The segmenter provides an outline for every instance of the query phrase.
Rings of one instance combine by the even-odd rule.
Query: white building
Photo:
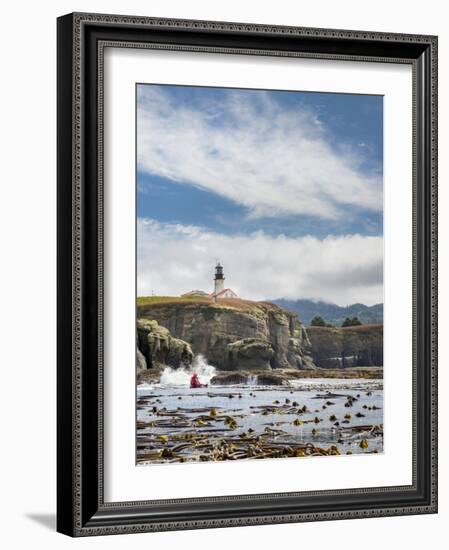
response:
[[[230,288],[225,288],[224,285],[225,278],[223,272],[223,268],[219,262],[217,262],[215,269],[214,286],[214,290],[211,294],[215,302],[219,299],[230,298],[238,298],[238,295]]]
[[[201,290],[193,290],[181,295],[183,297],[196,297],[194,296],[202,297],[206,297],[210,296],[209,293],[206,292]]]
[[[180,296],[185,297],[212,297],[216,302],[218,299],[233,298],[239,298],[237,294],[230,288],[225,288],[224,285],[225,278],[223,272],[223,268],[218,261],[215,267],[214,287],[214,291],[210,294],[204,291],[200,290],[192,290]]]

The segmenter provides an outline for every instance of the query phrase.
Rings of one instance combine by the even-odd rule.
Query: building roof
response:
[[[209,295],[213,297],[218,297],[221,295],[222,295],[227,292],[231,292],[236,296],[238,295],[230,288],[226,288],[216,293],[214,292],[213,292]]]
[[[181,295],[182,296],[196,296],[194,295],[203,296],[208,296],[210,295],[206,292],[201,290],[193,290],[191,291],[190,291]]]

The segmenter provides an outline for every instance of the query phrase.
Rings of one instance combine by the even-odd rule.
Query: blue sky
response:
[[[225,258],[235,274],[238,263],[229,251],[236,243],[245,251],[244,268],[239,266],[241,280],[257,266],[262,266],[265,274],[258,288],[241,281],[236,285],[250,298],[307,297],[342,303],[382,301],[382,286],[383,110],[383,98],[379,96],[153,85],[139,85],[137,91],[137,207],[140,241],[138,245],[139,293],[180,293],[207,283],[203,270],[210,279],[210,264],[215,257]],[[174,271],[167,279],[152,262],[154,239],[175,245],[194,254],[192,266],[187,269],[188,257],[183,262],[184,279],[175,275],[181,264],[165,259]],[[296,279],[286,280],[283,285],[269,283],[279,271],[287,268],[296,274]],[[325,251],[333,270],[321,285],[310,283],[324,275]],[[284,265],[282,257],[274,264],[274,247],[291,255],[291,263]],[[307,264],[316,265],[319,274],[301,267],[307,250]],[[255,248],[255,244],[272,252],[268,257]],[[335,256],[346,262],[346,272]]]

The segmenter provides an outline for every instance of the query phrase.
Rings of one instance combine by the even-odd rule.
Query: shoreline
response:
[[[330,369],[324,369],[320,368],[313,370],[285,369],[261,370],[236,370],[232,371],[218,370],[212,380],[210,385],[237,385],[243,383],[247,379],[256,377],[260,379],[260,385],[287,385],[290,380],[319,378],[320,379],[340,379],[383,380],[383,367],[352,367],[354,368]],[[136,381],[137,384],[146,383],[158,383],[162,373],[168,365],[159,365],[151,369],[138,373]]]

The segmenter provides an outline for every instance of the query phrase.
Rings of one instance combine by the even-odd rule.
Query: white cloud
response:
[[[249,235],[227,235],[219,234],[197,227],[172,224],[163,224],[153,220],[138,219],[138,295],[176,295],[195,289],[212,290],[214,261],[218,257],[225,267],[226,285],[230,286],[243,298],[253,299],[298,298],[320,299],[342,305],[359,302],[370,305],[384,301],[382,291],[383,237],[353,235],[333,237],[329,236],[321,240],[311,236],[292,238],[281,235],[274,237],[259,231]]]
[[[297,107],[293,110],[282,108],[265,92],[243,94],[230,92],[221,103],[205,102],[197,109],[172,100],[160,87],[142,86],[139,90],[138,115],[138,165],[140,170],[216,193],[246,207],[252,217],[307,214],[327,219],[337,219],[344,215],[345,205],[376,211],[382,208],[382,178],[377,175],[368,176],[360,169],[364,148],[350,148],[344,144],[331,144],[325,127],[311,112]]]

